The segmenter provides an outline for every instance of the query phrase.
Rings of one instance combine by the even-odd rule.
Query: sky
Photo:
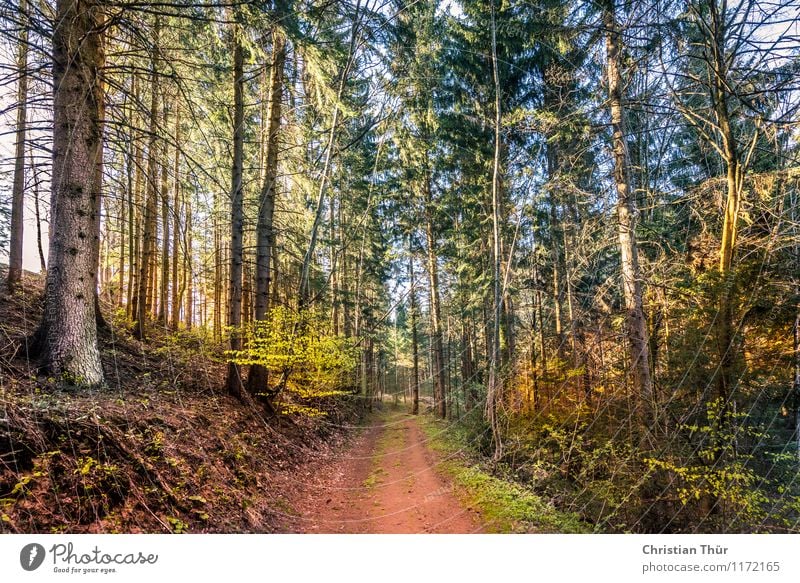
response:
[[[0,196],[5,197],[11,197],[11,187],[14,150],[14,135],[13,131],[15,123],[14,119],[16,111],[13,110],[0,118],[0,168],[4,174],[0,174],[1,189]],[[40,269],[40,264],[36,242],[36,228],[34,204],[31,188],[26,191],[24,214],[23,269],[37,273]],[[8,88],[1,88],[0,93],[0,111],[4,111],[14,100],[14,95],[9,95]],[[49,205],[49,190],[44,184],[39,192],[42,198],[40,210],[44,216]],[[43,224],[43,242],[45,257],[47,257],[47,225]],[[0,252],[0,263],[7,264],[8,260],[7,253]],[[7,224],[1,227],[7,229]]]

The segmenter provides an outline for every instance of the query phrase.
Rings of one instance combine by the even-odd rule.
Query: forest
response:
[[[800,519],[800,0],[0,0],[0,482],[0,532],[380,532],[799,533]]]

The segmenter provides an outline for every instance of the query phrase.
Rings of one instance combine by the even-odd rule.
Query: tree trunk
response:
[[[718,393],[723,402],[723,412],[727,411],[728,404],[735,382],[735,356],[733,326],[733,278],[732,263],[737,238],[743,179],[737,144],[733,131],[727,102],[728,76],[725,55],[724,22],[725,14],[719,11],[716,2],[709,2],[712,17],[710,30],[707,30],[712,63],[711,99],[722,144],[723,157],[726,167],[726,186],[727,192],[720,249],[719,270],[723,285],[719,298],[718,348],[720,356],[720,365],[718,381]]]
[[[191,197],[187,196],[184,199],[186,226],[184,244],[185,249],[184,254],[184,274],[183,279],[185,283],[186,293],[184,319],[187,330],[191,330],[194,323],[194,273],[192,268],[193,256],[193,219],[191,201]]]
[[[501,110],[500,86],[497,55],[495,9],[494,0],[491,0],[491,37],[492,41],[491,52],[495,99],[494,138],[495,142],[492,183],[492,274],[493,292],[492,331],[489,361],[486,414],[491,429],[494,446],[493,460],[497,462],[502,456],[503,448],[499,425],[497,408],[500,392],[499,372],[501,312],[502,308],[501,281],[501,262],[500,209],[501,199],[500,184]]]
[[[170,263],[170,223],[168,161],[168,148],[166,143],[163,148],[161,191],[162,246],[161,253],[161,271],[159,294],[158,321],[165,329],[168,324],[168,297],[170,273],[169,269]],[[168,120],[165,101],[164,108],[163,122],[166,129]]]
[[[32,176],[34,199],[34,204],[36,227],[36,235],[37,249],[40,262],[40,273],[46,274],[46,262],[43,250],[42,233],[42,222],[40,208],[40,202],[39,175],[33,157],[32,147],[29,152],[29,157]]]
[[[324,203],[333,152],[340,109],[339,105],[343,96],[350,67],[354,59],[359,27],[361,20],[360,9],[361,1],[357,0],[354,11],[347,61],[340,75],[336,99],[333,109],[333,113],[319,186],[315,216],[310,235],[310,241],[305,253],[301,269],[299,292],[299,299],[300,307],[306,307],[310,301],[310,285],[309,281],[311,264],[315,250],[324,207]]]
[[[131,136],[133,151],[133,169],[135,178],[132,189],[128,194],[128,221],[129,243],[128,248],[129,264],[126,315],[132,319],[136,318],[138,311],[138,288],[137,275],[139,268],[139,238],[138,207],[140,197],[142,174],[142,151],[136,130],[131,130]],[[133,103],[138,103],[140,96],[136,74],[132,80]],[[131,119],[136,120],[134,114],[135,108],[131,107]]]
[[[446,418],[444,356],[441,319],[441,308],[439,284],[437,249],[433,220],[433,206],[430,177],[426,175],[424,179],[425,213],[426,218],[425,225],[427,245],[427,267],[430,291],[431,348],[432,352],[432,373],[434,384],[434,407],[436,415],[442,419]]]
[[[794,365],[793,386],[795,426],[796,454],[800,462],[800,303],[796,307],[796,313],[793,328],[793,347]],[[794,290],[800,296],[800,285]]]
[[[172,252],[172,273],[171,306],[170,324],[174,331],[178,329],[180,321],[180,312],[182,289],[179,285],[179,259],[181,215],[180,155],[180,118],[179,101],[176,97],[175,104],[175,128],[174,135],[176,147],[175,146],[173,168],[174,180],[173,203]]]
[[[639,410],[640,420],[644,427],[651,426],[657,419],[650,373],[650,364],[647,322],[643,309],[642,288],[635,229],[636,215],[635,201],[630,182],[630,174],[625,132],[623,101],[623,88],[621,68],[621,40],[615,16],[615,0],[607,0],[604,9],[606,36],[608,87],[613,139],[614,176],[617,192],[618,235],[620,248],[622,277],[626,311],[626,317],[630,362],[635,391],[640,405]]]
[[[214,341],[219,343],[222,339],[222,314],[221,309],[223,300],[222,298],[223,294],[222,290],[223,284],[223,254],[221,229],[217,215],[221,197],[217,195],[214,202],[213,236],[214,250],[214,272],[212,284],[213,288],[212,325],[212,330]]]
[[[20,0],[21,29],[18,46],[17,71],[19,77],[17,91],[17,115],[15,136],[16,140],[15,149],[15,162],[13,176],[9,257],[9,266],[7,276],[7,288],[10,293],[14,291],[21,281],[23,256],[24,218],[25,163],[25,154],[27,119],[28,79],[27,68],[28,52],[27,0]]]
[[[151,94],[148,149],[148,159],[146,177],[146,187],[143,224],[142,249],[140,260],[135,319],[136,323],[135,335],[139,340],[144,339],[146,334],[145,328],[147,319],[152,311],[152,287],[153,269],[155,257],[157,220],[156,204],[159,191],[159,156],[157,144],[159,92],[158,65],[157,49],[153,49],[151,57]],[[160,30],[160,19],[156,17],[154,34],[157,44]]]
[[[408,268],[410,283],[410,316],[412,343],[413,373],[412,378],[412,414],[417,415],[419,411],[419,362],[418,339],[417,320],[416,283],[413,262],[413,257],[410,252],[411,243],[409,237],[409,261]]]
[[[234,107],[233,160],[231,194],[231,236],[229,282],[229,308],[227,322],[230,329],[230,348],[233,353],[241,350],[242,283],[243,265],[243,180],[244,148],[244,59],[242,43],[238,26],[234,24],[234,56]],[[235,396],[242,397],[242,379],[239,365],[231,360],[228,367],[227,384],[228,391]]]
[[[97,342],[95,299],[102,169],[104,88],[100,73],[104,64],[103,31],[104,17],[101,4],[83,0],[57,0],[53,37],[53,57],[54,117],[50,247],[43,316],[36,342],[47,370],[72,384],[94,386],[103,383],[103,372]]]
[[[254,318],[257,323],[267,321],[270,306],[271,268],[275,243],[274,216],[278,167],[278,138],[280,129],[283,89],[283,76],[286,51],[285,40],[281,31],[273,29],[273,48],[270,69],[268,119],[267,127],[264,182],[262,187],[256,234],[256,282]],[[257,364],[250,367],[248,382],[248,390],[254,394],[262,393],[267,390],[268,374],[266,367]]]

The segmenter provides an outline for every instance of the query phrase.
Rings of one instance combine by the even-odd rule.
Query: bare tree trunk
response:
[[[24,218],[25,160],[25,154],[27,119],[28,79],[27,68],[28,52],[27,0],[20,0],[21,29],[18,46],[17,71],[19,76],[17,92],[17,115],[15,136],[16,140],[15,149],[15,160],[12,191],[11,224],[9,255],[9,266],[7,276],[7,287],[9,292],[13,292],[21,281],[23,256]]]
[[[229,308],[227,322],[230,329],[230,348],[233,353],[241,350],[241,336],[242,296],[243,256],[243,176],[244,152],[244,59],[241,35],[238,25],[234,25],[233,35],[234,41],[233,61],[234,83],[234,105],[233,160],[231,194],[231,238],[229,280]],[[242,397],[242,379],[239,365],[232,360],[228,362],[227,389],[233,396]]]
[[[223,293],[222,292],[223,270],[222,260],[223,254],[221,229],[217,215],[219,207],[219,196],[217,196],[214,205],[213,232],[214,256],[213,297],[212,325],[213,337],[215,342],[220,342],[222,339],[222,314],[221,310]]]
[[[735,353],[733,327],[733,280],[732,263],[737,238],[743,179],[737,144],[733,131],[727,102],[728,82],[727,64],[725,59],[724,12],[719,10],[716,1],[709,3],[711,15],[711,28],[706,32],[710,36],[708,44],[711,53],[712,69],[711,99],[722,144],[723,157],[726,167],[726,182],[727,192],[720,249],[719,270],[723,284],[719,302],[718,348],[720,356],[720,368],[718,382],[718,393],[723,402],[723,412],[727,410],[730,397],[735,383],[734,376]]]
[[[283,76],[286,53],[285,40],[281,31],[276,28],[273,32],[273,47],[270,68],[268,119],[267,127],[264,182],[262,187],[256,235],[256,272],[255,309],[254,318],[257,323],[267,321],[270,306],[271,276],[271,264],[275,250],[274,216],[278,170],[278,140],[280,129],[283,89]],[[248,381],[248,390],[254,394],[266,391],[268,382],[268,370],[262,365],[255,364],[250,367]]]
[[[165,142],[162,153],[161,208],[162,230],[162,239],[161,260],[158,317],[158,321],[165,329],[168,324],[168,304],[170,253],[170,223],[168,162],[168,148]],[[168,118],[165,99],[163,121],[165,129],[167,126]]]
[[[136,321],[136,327],[135,334],[138,339],[144,339],[146,334],[145,329],[147,319],[152,310],[152,287],[153,269],[155,256],[157,219],[156,204],[159,191],[158,152],[157,142],[159,94],[158,63],[157,49],[153,49],[151,57],[151,96],[149,127],[148,158],[146,177],[147,184],[143,223],[142,251],[139,269],[138,289],[136,303],[137,308],[134,317]],[[154,34],[157,44],[160,34],[160,19],[156,17]]]
[[[191,201],[191,197],[187,196],[184,200],[186,223],[186,227],[184,243],[185,248],[184,255],[184,274],[183,279],[185,283],[186,293],[184,319],[187,330],[191,330],[194,322],[194,273],[192,268],[193,258],[193,219]]]
[[[621,40],[615,14],[615,0],[608,0],[603,9],[606,32],[607,66],[609,99],[613,134],[614,177],[618,198],[617,205],[618,227],[623,287],[626,309],[626,319],[630,361],[635,390],[640,404],[640,419],[645,427],[656,421],[654,397],[650,373],[650,363],[647,324],[643,306],[641,277],[636,239],[636,213],[635,202],[630,182],[630,174],[626,142],[623,103],[623,88],[621,68]]]
[[[563,308],[562,304],[564,299],[563,284],[565,277],[561,249],[561,238],[556,234],[560,224],[558,213],[558,204],[556,198],[555,187],[550,188],[549,205],[550,227],[552,235],[552,255],[553,271],[552,275],[554,322],[558,358],[563,360],[565,343],[563,328]],[[557,174],[557,158],[554,150],[556,146],[548,144],[547,157],[548,175],[551,181]]]
[[[495,123],[494,131],[495,147],[493,165],[492,194],[492,231],[493,237],[492,270],[493,292],[492,332],[489,362],[486,413],[491,429],[494,448],[493,460],[497,462],[502,456],[503,448],[499,425],[497,408],[500,390],[500,384],[498,370],[500,354],[500,334],[502,302],[501,289],[501,275],[500,202],[501,198],[500,185],[501,109],[500,87],[497,55],[495,9],[494,0],[491,0],[491,36],[492,42],[491,51],[495,98]]]
[[[50,247],[43,316],[35,343],[48,370],[71,384],[91,386],[102,384],[104,379],[97,342],[95,303],[103,147],[104,88],[100,73],[104,64],[103,31],[104,17],[102,4],[83,0],[57,0],[53,37],[53,57],[54,117]]]
[[[42,234],[42,219],[40,209],[40,202],[39,175],[33,157],[32,148],[29,152],[30,165],[31,169],[34,195],[34,204],[36,227],[36,238],[38,255],[40,260],[40,273],[46,274],[46,262],[43,249]]]
[[[430,291],[431,342],[434,390],[434,407],[436,415],[442,419],[446,418],[444,355],[441,318],[441,308],[436,237],[434,232],[433,203],[430,181],[430,177],[426,174],[423,185],[425,200],[425,225],[427,244],[427,267]]]
[[[172,253],[172,275],[170,324],[175,331],[179,328],[181,299],[182,292],[179,283],[179,259],[181,215],[180,153],[180,118],[179,99],[175,98],[175,126],[174,137],[176,145],[174,153],[173,171],[174,177],[173,204]]]
[[[119,254],[118,275],[117,279],[119,287],[117,291],[116,304],[119,308],[124,305],[125,291],[126,248],[127,244],[126,237],[128,199],[130,197],[133,184],[133,143],[130,137],[132,130],[129,130],[129,138],[126,144],[125,161],[125,170],[126,182],[118,203],[119,221],[119,239],[118,244]]]
[[[142,150],[139,139],[138,132],[131,130],[131,137],[133,148],[133,169],[135,178],[132,190],[128,194],[128,221],[129,243],[128,249],[129,263],[126,315],[134,320],[138,313],[138,286],[137,275],[139,268],[139,228],[137,208],[139,203],[142,177]],[[134,103],[138,103],[140,96],[138,79],[135,73],[132,80],[132,88]],[[131,119],[135,121],[135,108],[131,107]]]
[[[417,415],[419,411],[419,360],[417,319],[416,284],[413,262],[413,257],[411,253],[411,243],[409,237],[409,259],[408,268],[410,283],[410,316],[412,343],[413,373],[412,378],[412,414]]]
[[[796,454],[800,462],[800,303],[796,308],[796,313],[793,328],[793,344],[794,366],[793,391],[795,406],[795,426]],[[800,296],[800,286],[796,286],[796,293]]]
[[[356,44],[361,19],[360,10],[361,0],[357,0],[354,12],[347,61],[340,75],[339,83],[328,140],[320,181],[315,216],[310,236],[310,241],[303,260],[300,277],[299,296],[300,307],[306,307],[310,299],[309,275],[323,214],[325,197],[330,170],[330,165],[333,152],[340,109],[339,104],[343,96],[349,71],[355,56]]]
[[[795,426],[796,454],[800,462],[800,299],[795,307],[795,318],[793,328],[793,365],[794,370],[793,379],[793,391]],[[791,217],[794,243],[795,277],[794,285],[796,297],[800,298],[800,274],[800,254],[800,230],[798,226],[798,196],[796,190],[791,193]]]

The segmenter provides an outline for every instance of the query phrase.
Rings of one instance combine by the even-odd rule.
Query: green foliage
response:
[[[580,520],[577,514],[558,511],[543,499],[521,484],[492,475],[478,464],[471,463],[460,454],[471,447],[471,441],[466,431],[449,428],[445,432],[444,425],[426,418],[420,418],[421,424],[426,433],[432,448],[450,454],[441,466],[453,479],[459,489],[459,493],[470,506],[478,509],[489,526],[496,532],[528,532],[583,533],[592,531],[590,526]]]
[[[348,380],[357,363],[358,351],[351,340],[329,334],[326,329],[327,324],[322,314],[311,309],[299,313],[286,307],[278,307],[271,310],[267,320],[256,322],[242,330],[244,349],[240,351],[227,351],[226,355],[229,360],[240,365],[261,365],[268,369],[274,378],[279,378],[281,385],[276,390],[286,392],[304,401],[345,394],[341,389],[348,384]],[[315,416],[323,413],[318,409],[301,403],[283,402],[282,407],[284,412]]]
[[[764,441],[769,437],[762,429],[748,424],[746,414],[729,411],[720,398],[707,403],[704,421],[695,424],[680,427],[700,443],[692,447],[693,451],[681,456],[680,452],[674,450],[662,458],[644,458],[651,471],[665,471],[677,481],[672,490],[682,506],[689,511],[692,504],[699,504],[720,517],[725,529],[744,528],[748,525],[757,524],[768,517],[775,502],[769,497],[769,486],[771,481],[761,476],[754,465],[755,455],[739,451],[739,444],[749,438]]]
[[[183,534],[189,531],[189,525],[185,522],[177,518],[173,517],[167,517],[166,520],[170,526],[173,533],[176,534]]]

